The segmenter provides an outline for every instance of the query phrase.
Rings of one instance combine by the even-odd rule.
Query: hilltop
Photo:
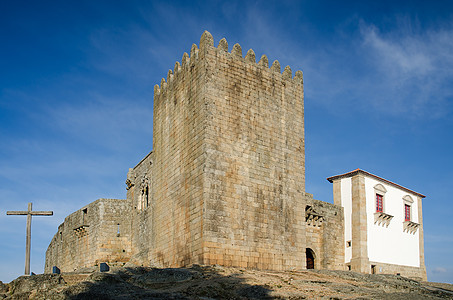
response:
[[[13,299],[314,299],[453,299],[453,285],[427,282],[420,282],[396,275],[374,275],[343,271],[313,270],[279,272],[275,271],[263,271],[215,266],[193,266],[189,268],[169,268],[165,269],[138,267],[114,268],[105,273],[90,271],[59,274],[45,274],[30,276],[22,276],[7,284],[0,284],[0,298]]]

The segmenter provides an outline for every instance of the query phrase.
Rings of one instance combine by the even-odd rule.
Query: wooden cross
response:
[[[7,215],[27,215],[26,239],[26,248],[25,269],[25,275],[30,275],[30,259],[31,239],[31,224],[32,216],[36,215],[47,216],[51,216],[53,215],[53,211],[32,211],[32,203],[28,203],[28,211],[7,211]]]

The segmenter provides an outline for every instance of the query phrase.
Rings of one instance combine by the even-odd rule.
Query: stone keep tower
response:
[[[199,48],[193,44],[190,55],[184,53],[181,64],[177,62],[175,66],[154,90],[153,148],[152,154],[150,204],[147,220],[149,239],[146,244],[136,245],[136,252],[148,252],[148,259],[157,265],[177,267],[194,263],[281,270],[305,267],[305,189],[303,77],[301,71],[296,71],[294,78],[288,65],[282,73],[279,61],[274,61],[271,68],[265,55],[256,63],[255,53],[251,50],[243,57],[240,45],[236,43],[229,53],[226,39],[222,39],[216,48],[211,34],[205,30],[201,38]]]

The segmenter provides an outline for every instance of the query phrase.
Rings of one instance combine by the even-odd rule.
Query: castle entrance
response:
[[[306,248],[306,268],[309,269],[314,269],[315,267],[315,255],[313,250],[309,248]]]

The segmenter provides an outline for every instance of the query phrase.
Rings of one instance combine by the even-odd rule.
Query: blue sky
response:
[[[152,148],[152,118],[153,88],[199,39],[204,30],[211,31],[216,45],[224,36],[231,46],[239,42],[244,53],[252,47],[258,57],[265,53],[271,62],[276,59],[284,66],[304,71],[306,144],[306,190],[317,199],[332,202],[332,187],[326,177],[360,168],[427,195],[424,204],[425,256],[429,280],[453,283],[453,203],[451,199],[453,174],[453,4],[449,1],[275,1],[208,1],[173,2],[169,1],[0,1],[0,241],[0,280],[7,282],[24,273],[25,217],[6,216],[6,210],[25,210],[31,200],[35,210],[54,210],[54,217],[33,217],[31,271],[42,273],[47,245],[66,215],[99,198],[126,198],[125,181],[128,168],[135,166]]]

